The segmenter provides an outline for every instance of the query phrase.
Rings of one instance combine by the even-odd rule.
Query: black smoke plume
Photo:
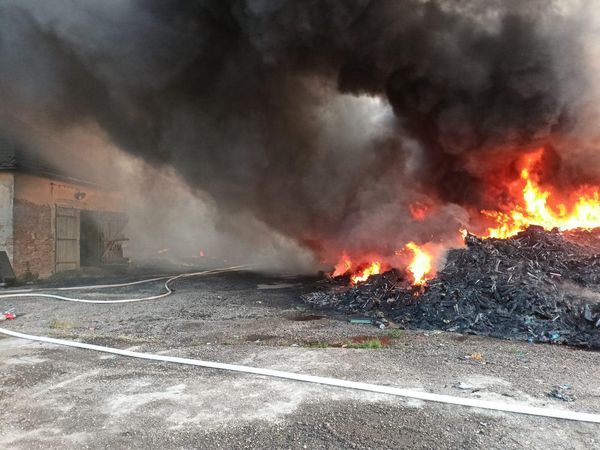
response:
[[[224,214],[248,214],[320,255],[330,257],[341,250],[389,253],[406,240],[442,239],[469,219],[466,210],[488,206],[484,193],[487,174],[507,164],[509,154],[551,144],[560,160],[565,139],[590,153],[589,127],[583,125],[581,113],[589,113],[595,92],[587,59],[586,33],[594,27],[586,11],[593,10],[595,2],[362,0],[333,1],[301,0],[105,0],[0,0],[0,112],[60,133],[73,128],[93,127],[105,133],[111,144],[154,165],[172,165],[190,185],[210,195]],[[415,224],[408,211],[414,201],[438,205],[425,222]],[[582,174],[570,167],[567,173]]]

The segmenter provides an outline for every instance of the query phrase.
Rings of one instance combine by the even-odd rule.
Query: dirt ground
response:
[[[600,448],[600,425],[541,418],[423,402],[336,388],[194,367],[145,361],[11,338],[0,338],[0,447],[8,449],[153,448],[275,448],[308,449],[342,448],[497,449]],[[173,296],[152,302],[110,305],[77,304],[47,299],[0,300],[0,309],[15,305],[18,319],[0,325],[24,333],[64,338],[144,352],[203,359],[409,388],[430,392],[522,404],[600,413],[599,353],[558,346],[540,345],[455,334],[379,329],[370,325],[351,325],[346,317],[306,310],[298,295],[309,290],[314,280],[240,272],[179,280]],[[134,297],[160,292],[160,282],[93,293],[67,293],[99,299]],[[571,384],[576,400],[568,403],[548,396],[553,385]],[[377,338],[384,348],[353,348]]]

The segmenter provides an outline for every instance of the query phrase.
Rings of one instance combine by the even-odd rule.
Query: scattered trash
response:
[[[573,393],[571,384],[565,384],[561,385],[555,385],[547,395],[552,398],[558,399],[567,402],[573,402],[576,398]]]
[[[4,313],[0,314],[0,321],[9,320],[13,320],[17,317],[16,316],[14,312],[14,309],[10,309],[12,310],[5,311]]]
[[[482,353],[477,352],[469,355],[465,356],[465,360],[466,359],[479,362],[483,364],[487,363],[485,361]]]
[[[372,324],[373,322],[374,321],[370,318],[366,317],[357,317],[355,318],[350,318],[350,323],[355,324]]]

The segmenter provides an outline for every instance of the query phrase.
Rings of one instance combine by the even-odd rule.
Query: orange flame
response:
[[[351,276],[351,281],[353,285],[357,283],[366,281],[369,277],[373,275],[380,274],[382,266],[380,262],[374,261],[368,265],[368,266],[361,270]]]
[[[352,267],[352,263],[349,257],[344,253],[336,265],[332,274],[333,277],[341,276],[349,272],[351,272],[350,271]]]
[[[332,274],[333,277],[341,276],[347,274],[351,274],[350,280],[352,284],[366,281],[370,276],[382,273],[382,263],[379,261],[375,261],[368,263],[363,263],[356,266],[356,270],[352,271],[354,266],[350,258],[344,253],[336,265]]]
[[[550,202],[555,196],[548,190],[544,190],[539,184],[539,177],[533,170],[535,165],[539,163],[544,149],[540,149],[525,160],[525,167],[520,170],[520,178],[516,183],[519,188],[517,203],[509,206],[503,211],[482,211],[483,214],[495,220],[497,226],[488,228],[486,237],[507,239],[532,225],[537,225],[549,230],[556,228],[564,231],[579,228],[590,229],[600,227],[600,195],[597,187],[583,186],[570,196],[572,206],[568,208],[564,203],[555,203],[553,207]]]
[[[413,242],[409,242],[405,247],[413,253],[413,258],[407,268],[412,279],[412,285],[421,286],[425,285],[426,281],[430,279],[432,274],[432,255]]]
[[[423,221],[426,217],[429,211],[429,206],[420,202],[416,202],[409,205],[409,211],[414,220]]]

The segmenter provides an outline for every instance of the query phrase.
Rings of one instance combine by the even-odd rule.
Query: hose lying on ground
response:
[[[171,276],[167,276],[126,283],[77,287],[72,287],[53,289],[52,288],[44,289],[16,291],[9,291],[9,293],[0,295],[0,299],[11,298],[27,298],[36,297],[49,298],[72,302],[98,304],[106,304],[129,303],[159,299],[164,298],[172,294],[172,290],[169,285],[177,279],[206,275],[216,274],[226,272],[240,270],[250,266],[233,266],[227,268],[188,273]],[[123,299],[113,300],[93,300],[68,297],[40,292],[50,290],[77,290],[98,289],[131,286],[167,279],[164,284],[165,292],[156,295],[140,298]]]
[[[536,407],[532,406],[474,399],[418,391],[390,386],[385,386],[339,379],[245,366],[138,352],[48,337],[31,335],[0,328],[0,334],[39,342],[91,350],[123,356],[156,361],[189,365],[278,378],[365,391],[427,401],[536,416],[563,419],[583,422],[600,423],[600,414],[589,413],[566,410]],[[166,292],[158,295],[143,298],[105,301],[99,301],[68,298],[51,294],[27,293],[0,295],[1,298],[44,297],[70,301],[89,303],[118,303],[133,302],[157,299],[171,295],[172,291],[169,284],[180,278],[204,275],[239,270],[246,266],[238,266],[215,270],[182,274],[169,277],[165,283]],[[122,283],[120,286],[139,284],[142,282]],[[104,285],[104,287],[117,287],[114,285]]]
[[[203,367],[265,376],[359,390],[421,400],[499,411],[584,422],[600,423],[600,414],[596,414],[556,409],[544,408],[518,404],[514,404],[458,397],[366,383],[267,369],[238,365],[191,359],[155,354],[137,352],[66,340],[24,334],[0,328],[0,334],[34,341],[98,351],[122,356]]]
[[[25,289],[5,290],[1,291],[7,294],[30,293],[34,292],[49,291],[49,290],[56,291],[82,290],[97,289],[108,288],[123,287],[142,284],[168,279],[172,275],[163,275],[153,278],[141,280],[132,282],[112,284],[96,285],[75,286],[63,287],[57,287],[35,288]]]

